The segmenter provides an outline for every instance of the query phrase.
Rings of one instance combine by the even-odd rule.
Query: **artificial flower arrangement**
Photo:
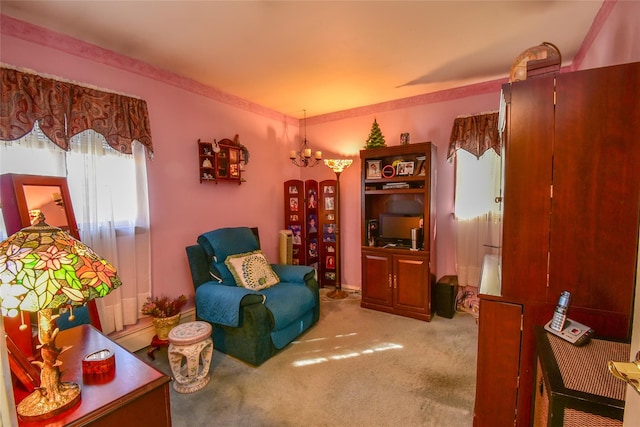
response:
[[[180,313],[181,308],[186,305],[187,299],[185,295],[181,295],[176,298],[170,298],[163,295],[158,297],[148,297],[142,308],[142,313],[157,318],[162,318],[171,317]]]

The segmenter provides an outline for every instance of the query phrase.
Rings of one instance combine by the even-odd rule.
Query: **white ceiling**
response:
[[[513,61],[523,51],[542,42],[551,42],[559,48],[565,65],[571,64],[603,2],[599,1],[265,1],[160,1],[142,0],[120,1],[1,1],[0,10],[5,15],[56,31],[143,61],[284,114],[301,118],[305,109],[307,117],[374,104],[500,78],[507,78]]]

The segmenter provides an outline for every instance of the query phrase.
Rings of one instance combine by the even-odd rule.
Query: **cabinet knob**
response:
[[[395,274],[393,277],[393,284],[394,289],[397,289],[397,277]]]
[[[390,273],[388,276],[388,282],[390,289],[392,286],[392,276]]]

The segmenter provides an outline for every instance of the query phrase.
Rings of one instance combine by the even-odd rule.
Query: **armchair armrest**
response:
[[[213,281],[209,281],[199,286],[196,290],[196,312],[198,317],[210,322],[233,327],[239,326],[240,320],[240,313],[241,307],[254,304],[262,304],[264,301],[264,296],[259,293],[252,290],[241,287],[233,286],[227,286]]]
[[[305,284],[308,279],[310,274],[314,275],[309,277],[315,277],[315,272],[313,268],[308,266],[297,265],[275,264],[271,264],[274,271],[277,274],[281,281],[285,282]]]

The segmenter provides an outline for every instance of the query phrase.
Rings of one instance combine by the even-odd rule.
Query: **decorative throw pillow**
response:
[[[279,283],[280,279],[273,270],[265,256],[260,249],[256,251],[228,256],[225,261],[225,264],[229,269],[235,280],[237,285],[254,290],[264,289]]]

